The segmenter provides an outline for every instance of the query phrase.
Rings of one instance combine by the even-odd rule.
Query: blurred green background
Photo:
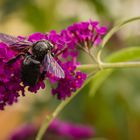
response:
[[[64,120],[70,121],[75,123],[90,124],[96,131],[96,138],[102,138],[106,140],[140,140],[140,86],[139,87],[140,79],[140,69],[132,69],[115,70],[105,81],[96,92],[94,97],[89,96],[90,89],[94,87],[94,83],[91,83],[84,88],[79,94],[62,112],[59,117]],[[27,36],[34,32],[48,32],[51,30],[55,30],[59,31],[65,28],[69,25],[75,22],[91,19],[94,20],[99,20],[101,25],[106,25],[109,29],[113,27],[115,23],[121,20],[137,16],[140,16],[140,8],[139,10],[140,0],[68,0],[0,0],[0,32],[7,33],[13,35],[22,35]],[[4,140],[12,130],[24,122],[33,121],[40,123],[43,119],[46,112],[50,113],[56,106],[59,102],[50,95],[50,87],[49,83],[46,83],[47,87],[36,95],[29,93],[26,97],[20,98],[18,103],[11,107],[7,107],[5,111],[0,112],[0,140]],[[104,51],[104,57],[125,47],[134,46],[140,46],[140,23],[136,22],[126,27],[113,36],[113,37],[107,45]],[[84,62],[89,62],[88,58],[81,53],[80,61]]]

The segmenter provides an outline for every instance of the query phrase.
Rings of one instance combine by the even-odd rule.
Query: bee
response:
[[[22,40],[13,36],[2,33],[0,33],[0,41],[1,41],[7,44],[10,48],[11,49],[17,52],[17,55],[13,58],[12,58],[6,63],[9,65],[10,65],[17,61],[19,58],[24,57],[23,61],[21,65],[21,78],[23,82],[24,83],[30,86],[32,86],[36,85],[39,80],[40,79],[44,80],[46,72],[47,72],[53,75],[58,78],[65,78],[65,74],[63,70],[59,64],[57,62],[54,57],[54,55],[52,52],[52,51],[54,48],[54,46],[50,41],[46,40],[41,40],[34,43],[31,42],[27,40]]]

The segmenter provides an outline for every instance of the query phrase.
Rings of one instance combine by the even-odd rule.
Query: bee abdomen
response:
[[[30,57],[32,56],[27,56],[24,60],[22,64],[21,71],[21,78],[23,82],[24,83],[30,86],[34,86],[38,81],[40,76],[40,65],[41,65],[39,61],[35,60],[32,58]]]

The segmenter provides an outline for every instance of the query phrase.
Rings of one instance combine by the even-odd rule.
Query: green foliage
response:
[[[106,20],[112,20],[112,16],[110,12],[109,11],[108,7],[106,5],[104,0],[87,0],[91,3],[89,4],[93,4],[92,5],[95,9],[98,15],[102,18]]]
[[[126,48],[121,50],[117,52],[112,54],[108,57],[106,59],[107,62],[120,62],[135,60],[140,59],[140,48],[138,47],[129,47],[131,48]],[[108,70],[103,70],[99,72],[95,75],[90,83],[91,84],[90,89],[89,95],[90,94],[91,96],[95,96],[94,95],[97,91],[99,87],[100,89],[101,84],[108,78],[115,69],[106,69]]]
[[[25,21],[31,26],[32,30],[36,32],[36,31],[45,32],[48,30],[56,28],[56,23],[58,20],[57,18],[58,16],[56,12],[56,7],[58,3],[58,1],[57,0],[47,1],[39,1],[42,3],[39,3],[35,0],[11,0],[7,0],[3,2],[1,6],[2,8],[2,16],[1,21],[6,21],[10,15],[14,13],[18,14],[19,18],[23,19]]]
[[[30,3],[31,0],[5,0],[1,3],[3,4],[0,6],[1,7],[2,15],[2,19],[0,20],[5,20],[7,17],[9,15],[16,12],[18,10],[22,8],[27,4]]]
[[[105,47],[106,44],[113,35],[120,30],[123,26],[128,24],[129,23],[139,20],[140,20],[140,17],[136,17],[129,19],[119,23],[119,24],[115,26],[107,33],[103,39],[102,45],[101,46],[102,48]]]
[[[57,0],[51,0],[53,1],[45,2],[44,3],[43,7],[41,4],[41,6],[33,2],[27,5],[26,6],[24,10],[24,17],[27,22],[34,28],[34,31],[39,30],[37,31],[46,32],[48,30],[53,29],[56,21],[57,19],[57,13],[55,11],[56,6],[58,2]]]

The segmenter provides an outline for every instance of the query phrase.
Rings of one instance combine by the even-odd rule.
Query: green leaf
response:
[[[119,51],[115,53],[114,53],[108,57],[107,57],[106,61],[109,62],[120,62],[135,60],[140,59],[140,47],[129,47],[131,48],[126,48]],[[107,70],[103,70],[97,73],[90,82],[91,86],[89,94],[90,96],[94,96],[97,91],[101,85],[111,74],[115,69],[105,69]]]

